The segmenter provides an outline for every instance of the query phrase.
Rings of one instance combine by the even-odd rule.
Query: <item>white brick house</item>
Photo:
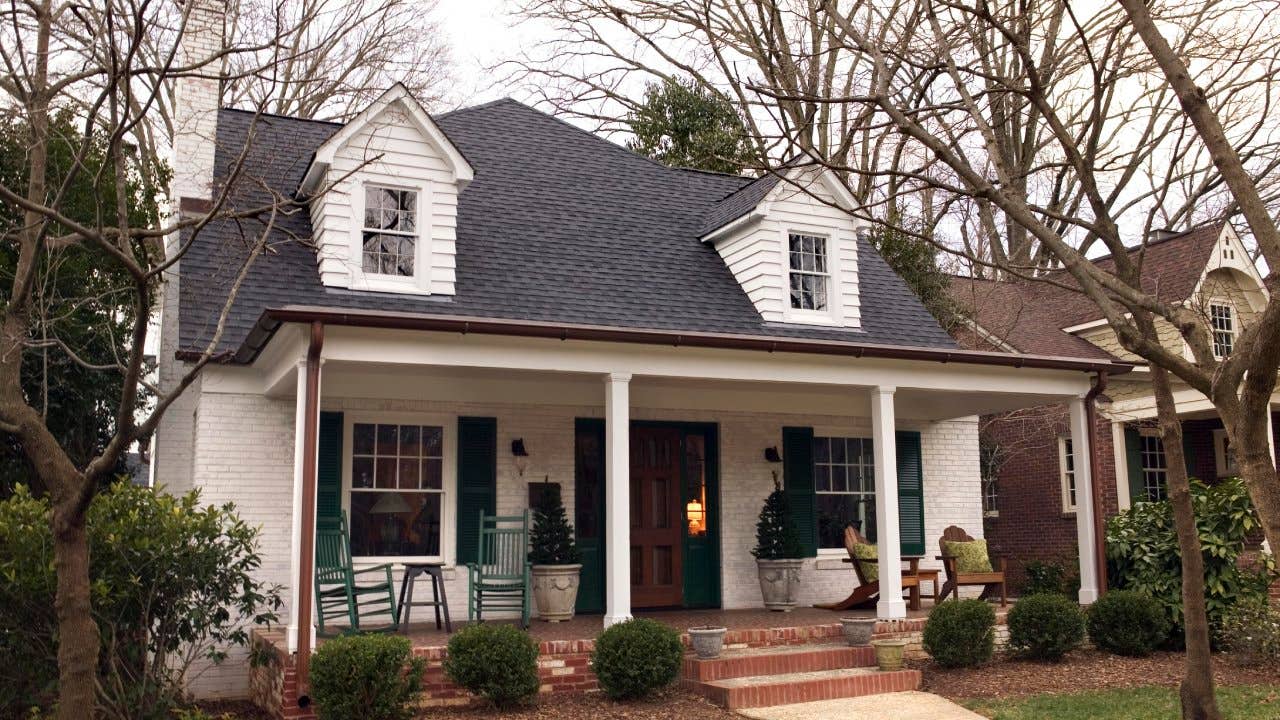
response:
[[[175,195],[197,213],[249,142],[243,173],[281,195],[307,198],[306,209],[277,220],[278,244],[247,273],[216,347],[221,357],[171,410],[155,439],[153,478],[173,491],[198,486],[207,502],[235,501],[246,520],[262,526],[266,577],[287,587],[290,648],[311,646],[299,610],[298,579],[310,573],[299,550],[311,542],[301,502],[313,497],[317,513],[347,513],[359,562],[441,561],[454,609],[465,608],[465,563],[477,506],[510,514],[526,508],[530,482],[558,483],[587,555],[579,610],[615,623],[643,605],[749,608],[761,603],[752,549],[757,514],[776,476],[789,495],[807,548],[802,603],[841,600],[854,582],[838,538],[851,523],[881,546],[881,617],[904,617],[898,556],[921,555],[929,567],[942,529],[953,524],[981,534],[977,414],[1068,400],[1081,434],[1091,374],[1124,369],[1109,362],[959,350],[862,237],[853,200],[833,176],[800,164],[760,180],[665,167],[509,99],[432,117],[401,87],[394,87],[347,126],[219,109],[209,92],[181,93],[200,133],[216,135],[179,157]],[[216,221],[198,235],[165,286],[160,381],[172,383],[191,356],[208,346],[254,221]],[[632,448],[665,443],[679,455],[671,478],[633,472]],[[245,668],[231,663],[201,677],[196,689],[203,695],[244,695]],[[632,524],[668,532],[666,541],[631,542]],[[1095,571],[1086,556],[1081,599],[1096,593]],[[248,182],[235,200],[249,204],[265,190]],[[632,501],[638,482],[654,501],[644,512]],[[1088,441],[1080,434],[1077,466],[1087,478]],[[529,451],[523,473],[510,449],[516,439]],[[1091,515],[1081,512],[1081,542],[1092,542]],[[706,518],[691,526],[688,505],[696,500]],[[769,448],[778,448],[782,463],[765,461]]]

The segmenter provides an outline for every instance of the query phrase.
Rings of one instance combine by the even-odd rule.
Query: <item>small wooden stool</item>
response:
[[[401,625],[407,633],[411,608],[415,606],[435,608],[436,627],[440,630],[443,610],[443,623],[445,631],[452,634],[452,630],[442,571],[444,566],[439,563],[405,563],[400,595]],[[415,603],[413,599],[415,580],[419,575],[427,575],[432,579],[433,601],[422,601]]]

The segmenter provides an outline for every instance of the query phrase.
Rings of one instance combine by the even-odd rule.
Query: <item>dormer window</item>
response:
[[[827,245],[827,238],[822,236],[791,232],[789,236],[790,292],[791,309],[799,310],[827,311],[828,307],[828,287],[829,279]]]
[[[1233,349],[1235,330],[1235,324],[1232,305],[1211,302],[1209,308],[1210,322],[1212,334],[1214,356],[1220,359],[1229,356]]]
[[[365,190],[365,201],[362,237],[363,242],[362,269],[365,273],[404,277],[414,277],[417,236],[417,191],[372,185],[366,185]]]

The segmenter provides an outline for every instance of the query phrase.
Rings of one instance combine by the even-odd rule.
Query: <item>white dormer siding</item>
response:
[[[765,321],[855,328],[860,327],[857,238],[859,223],[843,209],[851,205],[842,187],[832,185],[836,180],[817,170],[796,171],[776,186],[752,213],[707,236],[755,306]],[[817,310],[792,307],[789,243],[792,234],[821,238],[826,260],[826,309]]]
[[[471,176],[471,170],[408,93],[395,88],[355,119],[321,148],[304,184],[304,191],[317,194],[310,204],[314,240],[318,249],[319,269],[323,285],[360,290],[416,294],[455,295],[457,195]],[[412,274],[383,273],[364,269],[365,192],[372,187],[412,192],[415,223],[411,234],[399,236],[413,239]]]

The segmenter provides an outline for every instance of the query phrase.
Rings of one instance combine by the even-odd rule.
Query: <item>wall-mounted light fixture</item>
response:
[[[764,453],[765,460],[772,465],[776,465],[782,463],[782,458],[776,445],[775,446],[765,448]],[[779,487],[777,467],[771,467],[771,472],[775,488]]]
[[[516,468],[521,478],[527,468],[529,455],[526,449],[522,438],[512,439],[511,450]]]

